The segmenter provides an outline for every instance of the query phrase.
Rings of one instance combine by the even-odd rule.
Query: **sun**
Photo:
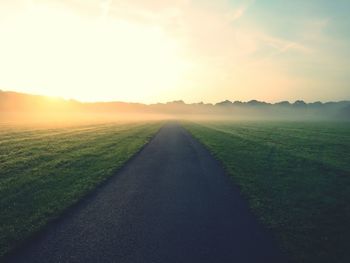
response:
[[[180,42],[170,36],[158,25],[144,24],[119,19],[115,17],[85,17],[62,5],[51,6],[43,3],[30,5],[20,10],[13,16],[6,18],[6,23],[1,23],[0,30],[2,37],[0,52],[1,61],[0,66],[2,77],[0,86],[25,92],[72,98],[84,101],[113,100],[148,102],[161,97],[165,93],[177,87],[184,76],[189,64],[183,56]]]

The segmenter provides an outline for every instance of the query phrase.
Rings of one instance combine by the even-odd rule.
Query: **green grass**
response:
[[[319,123],[245,122],[235,123],[213,122],[211,123],[184,123],[184,126],[220,160],[248,200],[253,210],[268,228],[272,230],[280,244],[296,262],[350,262],[350,123]]]
[[[153,136],[160,127],[160,123],[131,123],[129,124],[112,124],[88,125],[76,127],[56,128],[45,129],[41,128],[19,127],[4,124],[0,124],[0,258],[60,214],[68,207],[75,203],[104,180],[112,175]]]

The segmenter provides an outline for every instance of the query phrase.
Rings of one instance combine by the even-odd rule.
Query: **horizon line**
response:
[[[283,99],[285,100],[267,101],[255,99],[245,100],[236,100],[226,99],[214,103],[201,101],[189,103],[182,99],[176,99],[163,102],[159,102],[149,103],[130,101],[114,100],[106,100],[86,101],[74,98],[68,98],[61,96],[47,95],[35,93],[28,93],[19,91],[11,90],[6,90],[0,89],[0,93],[15,93],[24,95],[45,97],[49,99],[57,99],[67,101],[67,102],[72,101],[84,104],[103,103],[117,103],[136,104],[140,104],[148,106],[152,105],[163,104],[178,103],[182,103],[186,105],[200,104],[207,105],[212,105],[214,106],[218,104],[226,102],[227,103],[240,103],[245,104],[251,102],[258,102],[272,105],[284,102],[287,102],[292,105],[297,102],[303,102],[306,104],[320,103],[324,104],[328,103],[349,102],[350,98],[348,99],[334,100],[319,100],[309,101],[302,99],[291,100]]]

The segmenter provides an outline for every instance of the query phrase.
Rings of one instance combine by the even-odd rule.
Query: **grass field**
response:
[[[248,199],[253,210],[260,218],[276,235],[277,240],[296,262],[350,262],[350,136],[350,123],[278,123],[248,122],[234,123],[214,122],[212,123],[184,123],[185,127],[215,155],[223,163],[229,174],[233,176],[235,183],[239,185],[244,196]]]
[[[152,137],[160,127],[160,123],[132,123],[128,124],[113,124],[87,125],[75,127],[57,128],[42,128],[20,127],[0,123],[0,257],[12,249],[22,241],[37,231],[51,220],[57,217],[63,210],[77,202],[85,194],[114,173]]]

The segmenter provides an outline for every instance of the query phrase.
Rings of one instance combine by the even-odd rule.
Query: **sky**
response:
[[[0,89],[53,96],[84,101],[118,101],[152,103],[178,100],[213,103],[227,99],[246,101],[254,99],[270,102],[302,99],[308,102],[350,100],[350,0],[293,0],[171,0],[49,0],[0,0]]]

